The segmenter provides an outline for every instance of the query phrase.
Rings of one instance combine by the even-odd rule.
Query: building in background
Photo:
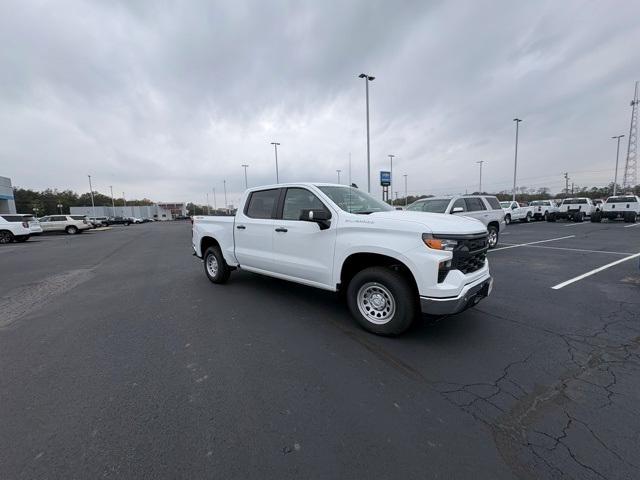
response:
[[[0,214],[16,214],[16,207],[15,203],[13,190],[10,178],[4,177],[0,177]]]
[[[90,205],[88,206],[70,207],[70,214],[75,215],[85,215],[89,217],[128,217],[144,219],[151,219],[159,221],[163,221],[172,220],[174,217],[171,211],[157,205],[145,206],[97,206],[93,207]]]
[[[169,210],[171,212],[172,218],[188,216],[187,215],[186,203],[158,203],[157,206],[165,210]]]

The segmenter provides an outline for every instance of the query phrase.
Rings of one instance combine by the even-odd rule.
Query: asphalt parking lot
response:
[[[237,271],[226,286],[214,286],[204,278],[201,261],[191,255],[189,222],[169,222],[131,226],[73,236],[47,236],[0,248],[0,478],[489,478],[494,479],[527,478],[632,479],[640,475],[640,258],[626,259],[640,252],[640,224],[540,223],[510,225],[489,257],[495,282],[493,294],[475,308],[448,319],[426,319],[399,338],[376,337],[359,329],[335,294]]]

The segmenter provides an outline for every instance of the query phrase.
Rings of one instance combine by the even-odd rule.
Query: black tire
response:
[[[15,235],[14,240],[19,243],[23,243],[29,240],[30,236],[31,235],[22,235],[20,236],[16,236]]]
[[[2,230],[4,231],[0,231],[0,244],[6,244],[10,243],[14,241],[14,236],[11,231]]]
[[[580,212],[574,216],[574,220],[575,222],[580,223],[584,221],[584,216],[585,216],[584,212]]]
[[[498,228],[492,225],[491,225],[487,227],[487,228],[489,236],[488,237],[489,249],[492,249],[496,247],[499,241],[499,232]],[[495,240],[492,239],[495,238]]]
[[[549,217],[549,213],[547,212],[546,213],[545,211],[544,216],[542,219],[545,221],[548,221]]]
[[[407,278],[398,272],[386,267],[371,267],[358,272],[350,281],[347,288],[347,302],[351,313],[358,323],[366,330],[379,335],[399,335],[408,329],[418,316],[419,312],[417,294]],[[367,295],[377,295],[383,299],[385,307],[381,311],[372,308],[372,304],[367,302]],[[371,320],[363,312],[369,311],[371,317],[389,315],[388,319],[381,318],[379,324]],[[388,309],[394,309],[389,313]]]
[[[600,223],[602,220],[602,216],[600,212],[596,212],[591,215],[590,220],[593,223]]]
[[[72,225],[67,227],[66,226],[65,232],[70,235],[74,235],[78,233],[78,228]]]
[[[129,226],[131,224],[129,222],[125,222],[124,224],[125,226]]]
[[[556,219],[556,215],[553,211],[552,213],[548,215],[547,220],[549,222],[556,222],[557,218]]]
[[[531,220],[531,215],[528,213],[525,217],[523,221],[525,222],[523,223],[529,223]]]
[[[221,284],[226,283],[230,275],[230,270],[219,248],[215,246],[207,248],[203,257],[204,270],[207,277],[212,283]],[[212,267],[215,259],[216,268]]]
[[[508,214],[506,215],[505,216],[505,224],[508,225],[511,223],[511,216],[512,215]]]

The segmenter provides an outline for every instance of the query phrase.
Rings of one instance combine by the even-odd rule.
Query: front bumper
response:
[[[475,305],[480,301],[491,293],[493,284],[493,277],[488,277],[477,283],[465,286],[460,295],[453,297],[444,298],[426,297],[420,297],[421,309],[422,313],[434,315],[449,315],[461,312]]]

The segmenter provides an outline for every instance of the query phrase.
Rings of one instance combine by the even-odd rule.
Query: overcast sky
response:
[[[337,168],[348,181],[349,153],[352,157],[351,180],[366,189],[365,84],[357,75],[363,71],[376,77],[370,86],[372,183],[378,196],[378,170],[389,168],[387,154],[394,154],[395,191],[404,192],[403,174],[407,174],[409,193],[454,193],[478,189],[478,160],[483,160],[485,190],[509,189],[512,181],[515,128],[513,116],[521,117],[518,185],[561,189],[565,170],[579,186],[612,182],[615,159],[614,134],[628,134],[633,82],[640,78],[640,3],[632,1],[439,2],[379,1],[240,2],[131,0],[97,2],[3,0],[0,6],[0,175],[12,177],[14,185],[37,189],[52,188],[88,191],[87,174],[92,174],[94,189],[106,193],[110,184],[118,195],[162,201],[203,201],[215,187],[219,207],[225,178],[230,202],[236,202],[244,187],[243,164],[248,164],[249,186],[276,182],[272,141],[279,141],[280,181],[337,181]]]

